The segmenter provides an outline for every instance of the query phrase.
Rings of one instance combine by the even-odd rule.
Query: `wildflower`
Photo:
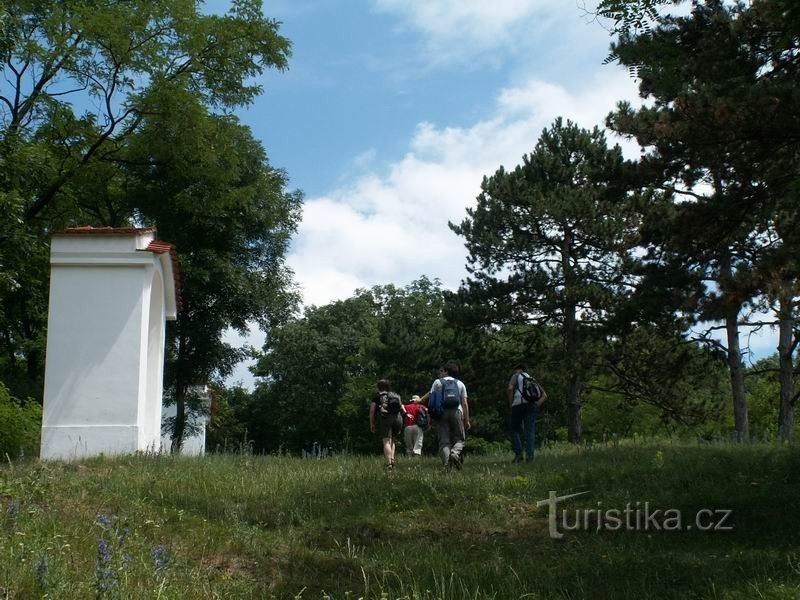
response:
[[[41,556],[37,561],[34,566],[34,576],[37,583],[40,587],[45,588],[47,583],[47,576],[49,568],[49,564],[48,560],[46,556]]]
[[[112,557],[112,553],[110,544],[103,538],[101,537],[98,542],[98,565],[105,566],[111,561]]]
[[[169,561],[169,552],[166,546],[160,545],[151,551],[151,556],[154,562],[154,567],[156,571],[159,571],[166,567]]]
[[[99,595],[108,591],[114,586],[116,579],[116,572],[111,564],[112,558],[112,552],[110,544],[102,537],[98,540],[97,562],[95,576],[95,584]]]
[[[95,523],[101,526],[104,531],[108,531],[111,525],[111,518],[104,513],[98,513],[96,517]]]

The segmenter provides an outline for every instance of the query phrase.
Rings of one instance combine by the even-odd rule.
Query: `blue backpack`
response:
[[[461,396],[457,380],[441,378],[440,380],[442,395],[442,409],[450,409],[459,408],[461,401]]]
[[[440,387],[434,390],[429,399],[428,406],[428,412],[432,419],[439,421],[444,411],[442,404],[443,396],[442,392],[444,387]]]

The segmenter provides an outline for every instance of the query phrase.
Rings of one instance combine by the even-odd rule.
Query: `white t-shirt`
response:
[[[461,401],[458,407],[459,411],[463,412],[463,405],[467,399],[467,393],[466,388],[463,382],[459,380],[456,380],[459,393]],[[446,376],[439,379],[434,380],[433,384],[430,391],[430,395],[433,395],[436,391],[440,389],[442,385],[440,379],[444,379],[450,381],[454,380],[454,378],[450,376]]]
[[[521,391],[521,379],[523,374],[515,372],[512,376],[509,382],[509,387],[514,387],[514,394],[512,404],[512,406],[516,406],[522,404],[523,402]]]

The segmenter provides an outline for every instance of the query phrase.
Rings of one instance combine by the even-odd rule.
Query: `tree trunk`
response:
[[[738,323],[739,305],[731,309],[726,318],[727,343],[728,347],[727,357],[729,368],[732,391],[736,442],[746,441],[749,435],[747,399],[744,384],[744,367],[742,363]]]
[[[175,454],[179,454],[181,450],[183,441],[186,421],[185,414],[185,406],[186,386],[179,383],[176,387],[176,413],[173,431],[171,449],[171,453]]]
[[[778,433],[780,441],[791,441],[793,433],[794,421],[794,407],[793,403],[794,381],[793,372],[794,368],[792,356],[794,320],[792,316],[792,299],[789,282],[783,282],[779,302],[778,314],[779,322],[779,341],[778,345],[779,363],[780,398],[778,421]]]
[[[175,398],[176,404],[176,414],[172,436],[171,453],[175,454],[179,454],[182,447],[184,437],[186,422],[186,415],[185,402],[188,385],[183,370],[184,363],[182,359],[185,355],[186,349],[186,339],[184,334],[180,333],[178,337],[178,348],[176,364]]]
[[[573,297],[573,277],[571,261],[571,252],[573,241],[572,230],[565,226],[561,257],[564,276],[565,297],[564,308],[564,336],[566,355],[569,366],[568,372],[569,376],[566,392],[568,431],[568,442],[576,444],[582,442],[582,408],[580,397],[582,385],[579,367],[578,346],[577,305]]]
[[[565,318],[565,326],[564,330],[566,353],[570,366],[568,370],[569,377],[566,389],[568,430],[568,442],[576,444],[582,442],[582,423],[581,416],[582,408],[580,400],[580,395],[582,384],[579,372],[576,367],[577,359],[577,325],[574,305],[566,311]]]
[[[746,393],[744,385],[744,366],[742,362],[738,322],[742,303],[735,296],[733,291],[725,286],[733,279],[732,258],[730,251],[726,249],[720,257],[720,264],[719,283],[726,306],[725,313],[725,321],[727,337],[727,358],[731,383],[734,415],[735,436],[737,443],[747,440],[749,436],[748,409]],[[722,176],[719,172],[713,172],[715,195],[724,196],[725,192]]]

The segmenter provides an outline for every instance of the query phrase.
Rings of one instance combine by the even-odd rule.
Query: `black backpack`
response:
[[[416,425],[422,429],[426,429],[429,424],[429,416],[427,408],[423,405],[419,405],[416,421]]]
[[[401,398],[396,392],[384,392],[379,393],[379,406],[382,414],[386,414],[395,415],[399,413],[402,405]]]
[[[520,376],[519,387],[521,395],[523,401],[530,402],[537,402],[543,397],[543,391],[541,387],[531,376],[526,373],[521,373]]]

